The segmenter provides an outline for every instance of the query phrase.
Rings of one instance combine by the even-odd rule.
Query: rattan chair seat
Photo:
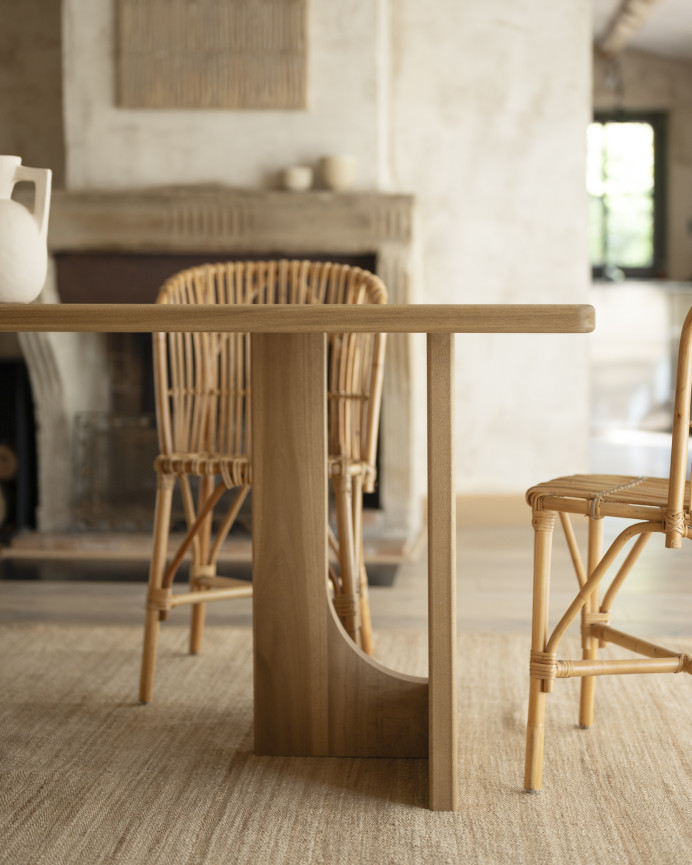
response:
[[[249,458],[244,455],[235,456],[231,455],[205,454],[173,453],[158,456],[154,463],[155,470],[162,474],[180,476],[184,475],[199,476],[220,476],[228,488],[251,484],[251,464]]]
[[[235,455],[172,453],[159,455],[154,462],[154,470],[162,474],[180,476],[187,475],[200,477],[205,476],[220,476],[228,488],[252,484],[252,467],[250,458],[245,454]],[[365,461],[334,457],[328,459],[328,473],[330,478],[343,476],[370,475],[372,471],[370,464]]]
[[[577,474],[556,478],[539,484],[527,490],[526,499],[533,510],[551,510],[591,516],[598,518],[609,516],[621,517],[627,515],[634,519],[658,521],[663,519],[668,500],[669,482],[668,478],[657,478],[620,475],[588,474]],[[686,483],[685,501],[689,501],[689,483]],[[686,509],[685,514],[689,524],[689,513]],[[622,513],[626,507],[628,514]]]

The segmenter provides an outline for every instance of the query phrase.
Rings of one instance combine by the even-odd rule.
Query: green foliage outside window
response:
[[[654,199],[654,128],[650,122],[593,122],[588,128],[587,188],[589,195],[589,234],[591,263],[594,268],[653,269],[655,264]]]

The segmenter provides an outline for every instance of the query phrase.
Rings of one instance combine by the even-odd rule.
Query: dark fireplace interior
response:
[[[76,531],[150,531],[152,524],[156,477],[151,467],[157,452],[151,344],[150,334],[106,334],[111,411],[82,413],[75,418],[73,457],[72,507],[73,526]],[[217,261],[280,259],[290,257],[282,254],[260,255],[219,255],[125,254],[105,252],[59,254],[55,255],[58,289],[62,302],[141,303],[154,302],[160,286],[171,275],[187,267]],[[304,255],[307,259],[351,264],[375,272],[375,255],[358,256]],[[365,497],[364,506],[371,509],[380,508],[379,490]],[[248,502],[239,520],[239,531],[249,525],[250,514]],[[175,514],[182,530],[184,522],[182,503],[175,504]]]
[[[34,528],[37,499],[36,450],[34,414],[29,378],[26,364],[21,358],[0,360],[0,404],[4,408],[0,414],[0,540],[4,540],[18,530]]]

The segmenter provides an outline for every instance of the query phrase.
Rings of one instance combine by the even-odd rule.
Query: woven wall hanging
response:
[[[118,105],[125,108],[174,109],[194,108],[247,109],[306,109],[307,71],[307,0],[117,0],[117,21]]]

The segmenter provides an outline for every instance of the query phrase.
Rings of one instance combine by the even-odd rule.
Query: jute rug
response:
[[[692,683],[684,676],[625,677],[598,682],[597,726],[586,732],[576,728],[577,681],[559,682],[549,702],[545,789],[539,796],[521,791],[527,676],[527,639],[461,635],[461,735],[459,763],[463,804],[457,814],[426,811],[427,767],[426,761],[264,758],[252,756],[250,632],[210,627],[203,656],[186,656],[184,630],[170,627],[163,632],[155,702],[146,708],[135,703],[140,635],[139,629],[14,626],[1,630],[0,709],[0,862],[15,865],[94,865],[101,863],[196,865],[263,863],[436,863],[684,863],[692,861]],[[392,634],[379,636],[378,655],[408,672],[420,672],[426,650],[424,637]]]

